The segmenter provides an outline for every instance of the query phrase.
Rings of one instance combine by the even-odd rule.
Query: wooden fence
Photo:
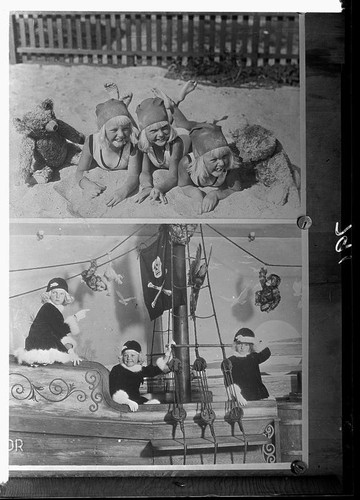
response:
[[[299,62],[299,20],[297,14],[225,13],[189,13],[125,12],[22,12],[10,12],[10,63],[56,63],[71,64],[126,65],[152,65],[167,66],[176,59],[185,64],[189,58],[219,60],[229,57],[235,57],[237,61],[248,66],[258,66],[277,63],[283,64]]]

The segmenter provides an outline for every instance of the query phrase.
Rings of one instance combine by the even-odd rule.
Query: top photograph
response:
[[[305,162],[301,140],[300,99],[300,17],[297,13],[121,12],[15,12],[9,14],[10,56],[9,63],[9,213],[11,219],[27,218],[166,219],[296,219],[305,209],[302,197],[305,174]]]

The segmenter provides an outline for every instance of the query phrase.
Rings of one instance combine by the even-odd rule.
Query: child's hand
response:
[[[134,412],[138,410],[138,403],[136,403],[136,402],[129,399],[128,399],[127,403],[131,411]]]
[[[75,314],[74,315],[77,320],[78,321],[85,318],[86,317],[86,313],[91,309],[84,309],[79,311]]]
[[[239,396],[238,394],[238,399],[240,406],[246,406],[247,404],[247,400],[240,394]]]
[[[102,192],[106,190],[106,186],[102,185],[102,184],[92,181],[89,179],[85,177],[83,177],[81,181],[81,186],[84,190],[87,195],[91,198],[94,198],[100,195]]]
[[[70,359],[73,363],[74,366],[79,365],[82,360],[74,351],[73,349],[69,349],[68,354],[69,352],[70,358]]]
[[[115,191],[111,197],[110,197],[106,203],[107,206],[109,207],[113,207],[117,205],[119,203],[123,201],[126,197],[125,193],[120,189],[116,191]]]
[[[135,203],[142,203],[150,194],[152,190],[152,187],[148,187],[143,189],[138,193],[138,194],[135,199]]]
[[[206,194],[202,201],[202,212],[204,213],[212,211],[215,207],[217,205],[218,199],[216,191],[212,191],[212,192]]]
[[[149,198],[149,200],[154,201],[158,200],[162,203],[167,204],[167,199],[165,195],[157,188],[153,188],[150,193]]]

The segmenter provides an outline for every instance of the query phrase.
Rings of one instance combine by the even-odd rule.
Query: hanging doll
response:
[[[269,312],[276,308],[279,303],[281,299],[280,292],[278,288],[282,279],[277,274],[271,274],[267,276],[267,268],[261,268],[259,272],[259,280],[262,287],[262,290],[255,292],[255,305],[259,305],[262,312]]]
[[[96,274],[95,274],[97,270],[97,265],[96,260],[92,260],[89,269],[81,273],[82,280],[88,285],[91,290],[96,291],[106,291],[108,287],[107,288],[107,284],[103,281],[102,277]]]
[[[33,366],[51,364],[56,362],[63,363],[72,361],[75,366],[81,361],[74,349],[76,346],[76,340],[69,334],[76,335],[80,332],[78,321],[84,318],[88,309],[80,310],[75,314],[64,319],[63,314],[64,307],[74,301],[73,297],[68,294],[68,286],[65,280],[61,278],[52,278],[48,284],[46,290],[42,295],[42,305],[31,325],[29,334],[25,341],[25,348],[19,348],[14,353],[18,360],[19,364],[25,363]]]

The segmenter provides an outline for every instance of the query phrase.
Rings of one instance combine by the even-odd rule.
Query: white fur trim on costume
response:
[[[238,341],[245,343],[255,344],[255,340],[254,337],[248,337],[240,335],[235,338],[235,342]]]
[[[163,358],[158,358],[156,361],[156,365],[164,372],[169,371],[169,368],[167,364],[167,359]]]
[[[124,391],[122,390],[118,390],[113,394],[112,399],[116,402],[120,404],[127,404],[129,398],[128,394]]]
[[[130,367],[126,366],[125,364],[121,362],[120,365],[126,369],[132,372],[138,372],[142,370],[142,365],[138,364],[134,365]]]
[[[75,348],[77,344],[77,343],[74,338],[69,335],[67,335],[61,339],[61,343],[65,346],[67,345],[65,344],[71,344],[73,348]]]
[[[238,399],[242,396],[240,387],[236,384],[233,384],[229,386],[229,389],[232,388],[236,395]]]
[[[65,323],[69,325],[71,333],[74,335],[76,335],[80,333],[80,330],[76,317],[74,315],[67,317],[64,321]]]
[[[17,359],[19,364],[26,363],[30,365],[35,363],[44,364],[52,364],[56,362],[66,363],[71,361],[71,357],[68,353],[62,352],[52,348],[48,350],[36,349],[30,350],[28,351],[23,348],[19,348],[13,353]]]

